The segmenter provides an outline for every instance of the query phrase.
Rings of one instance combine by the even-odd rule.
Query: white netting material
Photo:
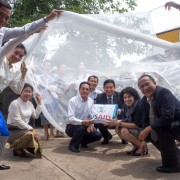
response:
[[[137,78],[144,72],[151,73],[160,84],[169,88],[179,97],[180,83],[177,81],[180,77],[179,58],[180,60],[179,46],[159,39],[153,36],[153,30],[150,22],[148,13],[117,15],[81,15],[69,12],[64,12],[59,18],[49,24],[47,30],[40,34],[34,35],[24,42],[27,49],[28,55],[24,60],[29,66],[27,77],[28,82],[32,84],[42,95],[43,99],[43,113],[53,126],[59,130],[64,131],[66,126],[65,119],[67,116],[67,110],[68,100],[73,96],[77,94],[78,86],[80,82],[87,79],[89,75],[96,75],[100,78],[99,87],[102,90],[103,81],[108,78],[114,79],[117,85],[116,90],[118,91],[127,86],[131,86],[137,88]]]

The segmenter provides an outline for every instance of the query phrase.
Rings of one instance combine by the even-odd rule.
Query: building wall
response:
[[[164,40],[174,43],[176,43],[180,41],[180,36],[179,38],[180,34],[180,28],[175,28],[177,29],[174,29],[167,31],[156,34],[157,37]]]

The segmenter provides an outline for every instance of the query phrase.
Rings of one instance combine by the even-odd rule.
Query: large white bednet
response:
[[[61,17],[48,24],[48,28],[44,32],[34,35],[24,42],[28,55],[24,60],[29,67],[27,77],[27,81],[33,85],[36,91],[38,91],[42,94],[43,102],[43,113],[53,126],[59,130],[64,132],[66,124],[65,120],[67,116],[67,110],[68,100],[77,94],[79,83],[87,79],[89,75],[97,75],[100,80],[98,89],[103,90],[102,85],[105,79],[110,78],[114,79],[116,83],[116,90],[118,91],[127,86],[132,86],[138,89],[137,84],[137,79],[142,73],[146,72],[152,74],[159,84],[170,88],[177,97],[180,97],[180,82],[178,81],[180,77],[180,60],[179,46],[159,39],[155,37],[153,31],[149,17],[149,13],[114,15],[81,15],[70,12],[63,12]]]

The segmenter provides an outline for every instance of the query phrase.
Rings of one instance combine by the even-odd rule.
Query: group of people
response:
[[[33,89],[31,85],[25,85],[25,78],[27,71],[26,63],[22,63],[21,66],[20,72],[18,73],[13,66],[13,64],[19,62],[26,53],[27,53],[25,47],[20,43],[34,33],[38,32],[46,27],[46,23],[52,20],[61,14],[62,10],[54,10],[50,12],[50,14],[45,17],[21,27],[17,28],[7,28],[5,27],[12,13],[12,8],[7,1],[0,0],[0,34],[1,32],[0,41],[0,88],[1,93],[5,88],[9,86],[13,91],[21,96],[10,105],[10,109],[12,109],[8,115],[7,119],[7,123],[9,127],[10,133],[8,140],[14,151],[14,155],[22,156],[25,152],[24,153],[25,146],[31,152],[35,154],[36,152],[40,151],[38,147],[37,137],[36,133],[32,127],[28,125],[29,119],[32,114],[35,117],[37,117],[40,111],[40,107],[38,105],[36,111],[29,101],[30,97],[31,99]],[[6,142],[6,139],[0,135],[0,154],[2,153]],[[0,164],[0,170],[5,170],[10,168],[10,166]],[[36,95],[36,100],[39,105],[41,104],[41,99],[40,95]],[[20,137],[24,143],[24,147],[21,147],[22,143],[18,141]],[[16,137],[11,135],[17,131]],[[28,136],[29,130],[31,132]],[[8,41],[12,39],[12,41]],[[25,135],[25,137],[22,136]]]
[[[155,169],[159,172],[169,173],[174,172],[180,172],[180,151],[176,145],[175,140],[180,140],[180,102],[168,89],[156,85],[156,82],[152,76],[147,74],[144,74],[138,78],[138,86],[144,96],[141,99],[137,90],[132,87],[126,87],[119,93],[115,91],[115,82],[111,79],[105,80],[103,86],[104,92],[97,91],[96,87],[98,84],[98,76],[90,76],[87,81],[81,82],[79,86],[79,92],[76,96],[69,100],[68,113],[66,132],[68,136],[72,137],[69,144],[69,149],[73,152],[77,153],[80,152],[80,148],[88,148],[87,144],[100,140],[103,136],[102,145],[108,144],[112,137],[111,133],[109,132],[108,127],[114,127],[117,134],[122,140],[130,142],[133,146],[131,150],[126,153],[133,156],[139,156],[148,154],[147,142],[151,142],[160,151],[162,160],[162,166],[159,166]],[[94,103],[99,104],[118,104],[120,110],[116,119],[109,119],[105,125],[103,123],[93,124],[92,115],[92,107]]]
[[[88,144],[99,140],[103,137],[101,144],[106,146],[113,137],[108,128],[113,127],[118,135],[122,140],[123,144],[131,143],[133,147],[126,153],[133,156],[148,155],[147,142],[150,142],[160,151],[162,160],[162,166],[159,166],[155,169],[159,172],[171,173],[172,172],[180,172],[180,152],[175,143],[175,140],[180,141],[180,103],[172,93],[168,89],[158,86],[152,76],[144,73],[138,80],[138,86],[144,96],[141,99],[137,90],[132,87],[126,87],[119,93],[115,91],[115,82],[111,79],[105,80],[103,86],[104,92],[97,90],[98,80],[98,76],[90,76],[87,80],[80,83],[79,87],[79,91],[77,95],[69,100],[68,111],[68,117],[66,120],[67,125],[65,130],[67,135],[71,137],[69,148],[71,151],[76,153],[80,152],[80,148],[88,148]],[[9,104],[7,118],[7,124],[10,134],[7,141],[9,142],[15,156],[24,157],[29,153],[35,157],[41,157],[41,150],[39,144],[38,136],[34,128],[28,124],[31,116],[37,118],[41,112],[41,96],[37,92],[35,98],[37,106],[35,109],[30,100],[33,95],[33,87],[29,84],[25,83],[25,77],[28,70],[25,63],[21,64],[20,72],[14,70],[13,64],[20,61],[27,52],[24,46],[20,43],[34,33],[44,28],[47,22],[53,19],[61,14],[62,10],[53,10],[50,14],[43,18],[19,28],[4,28],[7,23],[11,15],[11,6],[4,1],[0,1],[0,46],[2,46],[0,50],[0,91],[2,91],[8,86],[20,96]],[[91,111],[93,104],[118,104],[119,110],[115,120],[109,119],[105,125],[100,123],[93,125],[92,115]],[[5,170],[11,167],[1,164],[0,170]],[[1,142],[1,154],[6,143]],[[165,6],[169,8],[172,6],[180,7],[172,3]],[[5,44],[4,43],[14,38],[15,39]]]

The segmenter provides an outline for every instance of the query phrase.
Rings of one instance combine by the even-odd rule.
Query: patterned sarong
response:
[[[26,133],[14,141],[10,146],[10,148],[17,150],[19,149],[19,150],[23,149],[27,149],[28,151],[31,150],[30,152],[33,154],[34,154],[35,157],[39,157],[42,158],[42,151],[38,140],[35,139],[34,136],[32,132],[28,132]]]

